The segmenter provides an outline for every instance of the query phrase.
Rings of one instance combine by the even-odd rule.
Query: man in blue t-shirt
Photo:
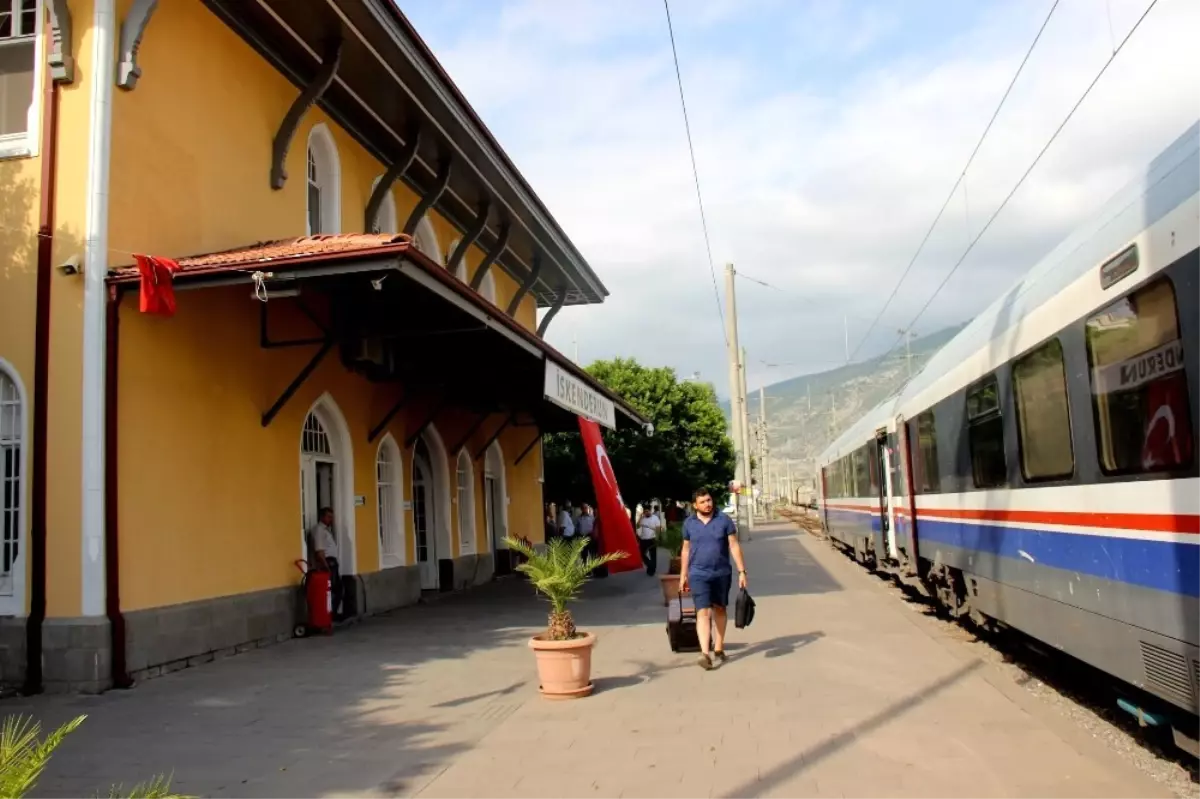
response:
[[[681,592],[691,592],[697,614],[697,628],[701,652],[699,665],[706,670],[713,669],[714,661],[725,662],[724,639],[727,622],[727,608],[732,579],[731,557],[737,566],[739,588],[747,587],[747,575],[735,523],[725,514],[714,510],[713,498],[708,490],[700,489],[693,493],[694,514],[685,520],[683,528],[684,543],[681,555]],[[710,629],[715,619],[715,634],[710,637]]]

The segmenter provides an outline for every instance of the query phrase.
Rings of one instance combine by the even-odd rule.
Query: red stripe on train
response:
[[[1008,510],[1000,509],[924,509],[918,509],[917,517],[985,521],[998,521],[1018,523],[1049,524],[1066,526],[1192,534],[1200,534],[1200,516],[1183,514],[1098,513],[1090,512]],[[908,508],[896,508],[897,515],[908,516]]]

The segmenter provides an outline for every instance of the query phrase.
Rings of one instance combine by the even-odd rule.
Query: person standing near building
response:
[[[335,619],[340,617],[343,595],[343,589],[338,558],[339,552],[336,537],[333,531],[334,515],[331,508],[325,507],[320,510],[317,523],[310,533],[311,544],[316,557],[317,567],[330,572],[332,613]]]
[[[692,497],[696,513],[684,521],[680,589],[681,593],[690,591],[696,611],[697,630],[701,649],[699,665],[708,671],[717,663],[725,662],[724,640],[727,623],[727,609],[732,580],[731,558],[738,568],[738,588],[747,588],[747,573],[734,522],[722,512],[715,510],[712,495],[705,489],[698,489]]]
[[[557,522],[558,532],[563,538],[570,539],[574,537],[576,531],[571,511],[571,506],[570,501],[566,501],[558,514]]]
[[[639,540],[639,547],[644,565],[648,576],[654,576],[656,571],[658,546],[657,539],[658,534],[662,527],[661,521],[651,506],[648,504],[643,507],[642,515],[637,524],[637,536]]]

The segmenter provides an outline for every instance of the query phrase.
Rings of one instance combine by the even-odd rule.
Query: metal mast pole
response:
[[[742,403],[743,465],[746,478],[745,486],[748,493],[747,516],[747,531],[753,531],[753,495],[751,481],[753,472],[751,465],[752,444],[753,436],[749,418],[746,382],[746,368],[747,358],[745,349],[741,348],[740,352],[739,375],[739,385]]]
[[[726,332],[731,404],[731,423],[736,460],[735,475],[746,491],[750,489],[751,477],[749,467],[749,454],[746,449],[747,433],[746,426],[746,400],[742,385],[742,373],[745,365],[739,359],[739,355],[744,353],[738,342],[737,309],[735,283],[735,270],[733,264],[728,263],[725,272],[726,294]],[[752,529],[752,512],[747,508],[745,525],[747,530]],[[741,514],[742,500],[739,493],[737,504],[739,518]]]

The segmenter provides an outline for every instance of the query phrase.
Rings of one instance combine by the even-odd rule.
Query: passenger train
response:
[[[923,587],[954,616],[1015,629],[1105,672],[1124,686],[1122,706],[1151,723],[1170,723],[1179,745],[1195,754],[1200,703],[1200,438],[1200,122],[1172,144],[1133,185],[1127,187],[942,348],[908,383],[839,436],[819,458],[819,505],[824,527],[833,541],[865,564]]]

